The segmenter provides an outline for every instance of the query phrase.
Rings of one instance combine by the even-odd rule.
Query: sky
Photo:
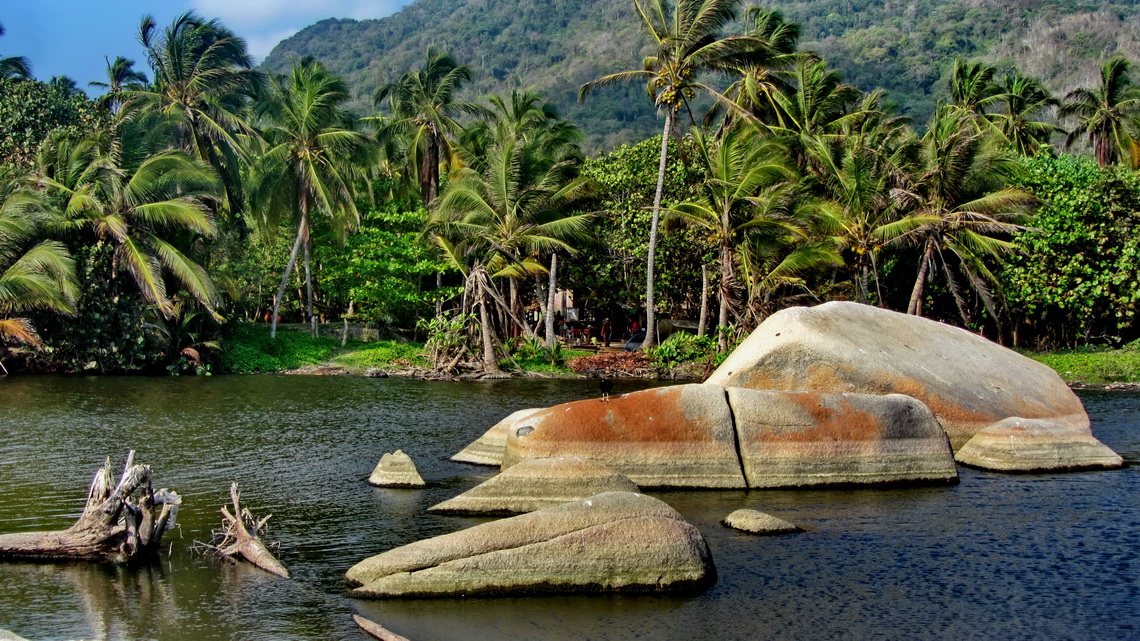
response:
[[[0,0],[0,23],[6,32],[0,39],[0,57],[23,56],[29,60],[34,77],[46,81],[57,75],[66,75],[86,90],[88,82],[106,79],[106,61],[122,56],[135,60],[135,68],[149,74],[144,51],[137,39],[138,25],[143,15],[152,14],[161,29],[182,13],[192,10],[205,18],[218,18],[225,26],[246,39],[251,53],[259,63],[278,42],[305,27],[325,18],[379,19],[393,13],[412,0]]]

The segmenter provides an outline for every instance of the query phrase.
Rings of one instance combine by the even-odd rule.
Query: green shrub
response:
[[[676,332],[657,347],[653,348],[650,357],[654,365],[659,368],[671,368],[685,362],[698,361],[714,358],[716,354],[716,339],[710,336],[698,336],[684,332]]]

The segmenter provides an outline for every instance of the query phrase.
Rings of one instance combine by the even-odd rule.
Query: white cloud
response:
[[[392,14],[412,0],[191,0],[192,8],[204,18],[218,18],[228,27],[247,40],[251,54],[260,59],[264,57],[279,41],[320,20],[331,18],[345,18],[360,19],[381,18]]]

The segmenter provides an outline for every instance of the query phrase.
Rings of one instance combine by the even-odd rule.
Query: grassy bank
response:
[[[276,339],[270,339],[268,327],[263,325],[243,325],[235,328],[224,341],[223,371],[236,373],[285,372],[311,367],[340,368],[359,375],[374,367],[387,370],[430,367],[423,357],[424,347],[422,343],[387,340],[364,342],[350,340],[342,347],[338,338],[324,337],[313,338],[308,332],[279,328]],[[503,369],[512,370],[517,362],[518,370],[549,375],[573,375],[573,371],[562,364],[552,364],[542,357],[532,356],[528,358],[517,356],[512,363],[510,359],[500,362]],[[588,353],[564,349],[559,356],[566,360]]]
[[[1130,345],[1122,349],[1088,347],[1071,350],[1061,350],[1045,352],[1026,353],[1026,355],[1052,368],[1068,383],[1089,384],[1097,385],[1117,383],[1140,383],[1140,348]]]

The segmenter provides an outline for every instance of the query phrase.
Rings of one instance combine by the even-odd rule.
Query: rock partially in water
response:
[[[737,451],[732,417],[723,387],[696,384],[650,389],[615,397],[607,402],[595,399],[567,403],[537,412],[509,430],[503,465],[504,470],[525,459],[573,456],[591,459],[614,468],[643,488],[688,487],[723,488],[742,488],[746,486]]]
[[[1125,463],[1121,457],[1095,438],[1087,431],[1043,420],[1012,417],[998,422],[980,431],[957,452],[956,459],[963,464],[994,470],[1018,472],[1037,472],[1067,470],[1119,468]]]
[[[369,479],[369,483],[383,487],[394,487],[417,488],[426,486],[410,456],[399,450],[393,453],[384,453]]]
[[[709,550],[700,532],[664,502],[639,494],[617,491],[481,525],[403,546],[359,562],[345,575],[355,597],[376,598],[468,596],[486,596],[499,594],[677,590],[704,588],[716,581],[716,573]]]
[[[510,428],[519,426],[530,417],[544,408],[532,408],[517,411],[511,414],[490,428],[482,435],[459,452],[451,457],[453,461],[492,466],[501,466],[508,435]]]
[[[877,394],[899,393],[919,399],[932,410],[948,434],[956,452],[980,431],[1008,417],[1038,418],[1091,437],[1088,418],[1080,401],[1052,369],[968,331],[930,320],[850,302],[832,302],[810,308],[789,308],[772,315],[753,332],[706,381],[729,387],[776,390],[801,390]]]
[[[739,509],[724,517],[723,524],[731,528],[752,534],[767,535],[778,535],[802,532],[801,528],[787,521],[756,510],[748,509]]]
[[[28,640],[20,636],[6,630],[0,629],[0,641],[28,641]]]
[[[520,462],[485,482],[460,495],[429,508],[429,512],[456,514],[516,514],[530,512],[606,492],[638,492],[638,486],[629,479],[611,468],[593,461],[576,457],[558,457],[547,459],[533,459]]]
[[[929,409],[914,398],[896,394],[881,396],[811,392],[772,391],[728,388],[728,397],[735,419],[741,458],[749,488],[761,488],[910,482],[956,482],[957,471],[946,435]]]

